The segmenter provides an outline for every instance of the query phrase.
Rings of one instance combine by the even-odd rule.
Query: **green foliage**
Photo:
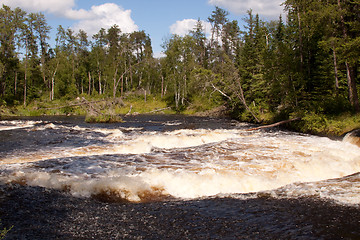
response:
[[[121,122],[123,121],[121,117],[117,115],[107,114],[100,114],[98,115],[87,115],[85,119],[85,122],[90,123],[114,123]]]
[[[301,130],[304,132],[306,132],[314,134],[324,133],[327,131],[328,127],[328,122],[325,116],[321,114],[317,114],[313,112],[306,112],[304,116],[303,118],[302,116],[302,121],[304,121],[304,123]]]
[[[89,118],[105,122],[120,113],[125,114],[129,112],[146,113],[159,109],[173,109],[177,112],[194,113],[226,105],[232,115],[242,120],[266,123],[283,120],[295,115],[303,115],[303,121],[296,126],[299,130],[313,133],[326,132],[340,132],[345,126],[335,119],[345,113],[355,113],[360,111],[360,105],[358,100],[360,37],[359,1],[313,1],[287,0],[284,4],[287,14],[285,23],[281,15],[277,21],[263,21],[258,14],[248,11],[244,27],[239,26],[239,22],[229,19],[229,13],[217,6],[207,20],[212,25],[210,36],[206,36],[203,22],[199,19],[194,29],[184,36],[172,35],[163,44],[165,58],[154,59],[150,38],[143,30],[125,34],[117,25],[101,30],[90,41],[85,31],[75,31],[58,26],[55,46],[52,50],[48,43],[50,29],[41,13],[30,13],[4,6],[0,9],[0,106],[14,106],[14,111],[26,115],[59,114],[86,114],[88,108],[72,106],[58,108],[53,107],[71,103],[79,96],[93,99],[114,98],[120,97],[127,102],[127,106],[112,106],[111,111],[107,112],[100,108],[101,114],[90,114]],[[19,59],[16,50],[22,48],[24,59]],[[27,107],[18,107],[19,103]]]
[[[116,111],[122,114],[148,114],[153,112],[157,112],[157,110],[164,109],[158,112],[162,113],[164,112],[169,113],[173,113],[166,103],[166,99],[158,95],[146,94],[146,99],[145,96],[145,92],[141,91],[137,91],[139,92],[135,92],[127,94],[124,98],[124,105]]]
[[[331,116],[315,112],[311,112],[305,111],[307,112],[299,112],[291,114],[291,118],[301,117],[301,121],[296,121],[291,124],[291,128],[297,131],[313,134],[319,135],[334,136],[340,136],[349,131],[355,129],[360,128],[360,115],[358,114],[354,115],[349,112],[346,112],[339,115]]]
[[[5,238],[7,234],[13,227],[12,225],[10,228],[4,228],[1,230],[0,231],[0,240],[6,239]],[[0,221],[0,226],[1,224],[1,219]]]

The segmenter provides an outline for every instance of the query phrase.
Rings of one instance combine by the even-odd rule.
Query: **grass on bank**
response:
[[[169,109],[165,100],[159,96],[155,96],[151,95],[146,96],[146,100],[144,95],[137,95],[133,94],[127,96],[123,100],[125,104],[122,107],[118,108],[118,113],[123,115],[128,114],[149,114],[154,113],[173,114],[176,112],[170,108]]]
[[[113,98],[100,95],[95,95],[90,97],[87,95],[81,95],[76,98],[64,98],[51,101],[45,95],[43,98],[32,101],[25,107],[20,103],[14,106],[5,107],[0,105],[0,115],[7,116],[32,116],[55,115],[76,115],[85,116],[89,115],[89,104],[85,104],[86,102],[90,102],[92,107],[98,110],[99,113],[106,115],[123,115],[130,114],[134,115],[139,114],[174,114],[179,113],[191,115],[201,112],[211,111],[211,110],[223,105],[222,103],[199,97],[192,99],[192,103],[187,105],[186,108],[180,109],[175,109],[172,98],[168,97],[163,97],[156,95],[147,95],[136,93],[132,93],[124,96],[125,97],[113,99]],[[94,115],[92,112],[90,115]]]
[[[158,113],[173,114],[176,112],[168,107],[166,101],[160,97],[150,95],[145,98],[145,96],[133,94],[132,95],[128,95],[123,98],[116,98],[100,96],[99,95],[90,97],[86,96],[86,95],[75,98],[64,98],[51,101],[44,97],[43,99],[38,99],[31,102],[25,107],[21,104],[14,106],[8,106],[0,105],[0,116],[28,116],[61,115],[67,115],[88,116],[101,115],[110,116],[130,114],[145,114]]]

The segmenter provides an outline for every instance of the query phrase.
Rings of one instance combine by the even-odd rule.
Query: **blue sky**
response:
[[[52,27],[51,42],[53,42],[55,37],[56,29],[60,24],[65,28],[71,28],[77,31],[81,29],[85,30],[90,36],[94,34],[102,27],[106,29],[115,24],[119,25],[123,32],[130,32],[142,30],[149,34],[151,39],[155,56],[159,56],[162,50],[161,45],[166,38],[175,33],[181,35],[185,34],[188,30],[192,29],[194,24],[198,18],[205,22],[217,5],[230,12],[229,19],[239,21],[242,26],[241,19],[245,16],[248,9],[253,9],[253,13],[258,13],[263,19],[277,19],[282,12],[281,4],[284,0],[112,0],[15,0],[0,0],[0,4],[5,4],[13,8],[18,7],[28,12],[41,12],[45,14],[49,25]],[[209,23],[204,22],[208,32],[210,28]]]

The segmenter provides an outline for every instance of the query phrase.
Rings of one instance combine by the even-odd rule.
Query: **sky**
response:
[[[151,38],[155,58],[161,55],[162,49],[161,44],[172,34],[184,35],[193,28],[198,19],[202,20],[207,32],[211,30],[211,25],[207,22],[207,18],[211,15],[216,6],[223,8],[231,14],[227,17],[231,20],[238,20],[241,28],[243,18],[246,16],[247,10],[252,9],[254,14],[258,13],[262,19],[269,20],[275,20],[279,18],[280,14],[284,15],[281,3],[285,0],[111,0],[4,0],[0,0],[0,5],[4,4],[13,8],[19,7],[28,12],[41,12],[45,14],[48,23],[52,28],[50,36],[51,38],[50,43],[55,41],[56,29],[60,24],[65,28],[70,28],[77,32],[80,28],[91,36],[96,33],[102,28],[108,29],[115,24],[119,26],[123,33],[127,33],[144,30]]]

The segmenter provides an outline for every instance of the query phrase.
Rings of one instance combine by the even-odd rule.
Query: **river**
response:
[[[332,239],[345,238],[352,239],[360,237],[360,148],[348,142],[276,129],[246,131],[251,125],[227,119],[182,116],[178,115],[141,115],[126,117],[124,123],[108,124],[85,124],[82,117],[49,117],[0,120],[0,216],[3,227],[14,226],[7,235],[8,239],[211,239]]]

